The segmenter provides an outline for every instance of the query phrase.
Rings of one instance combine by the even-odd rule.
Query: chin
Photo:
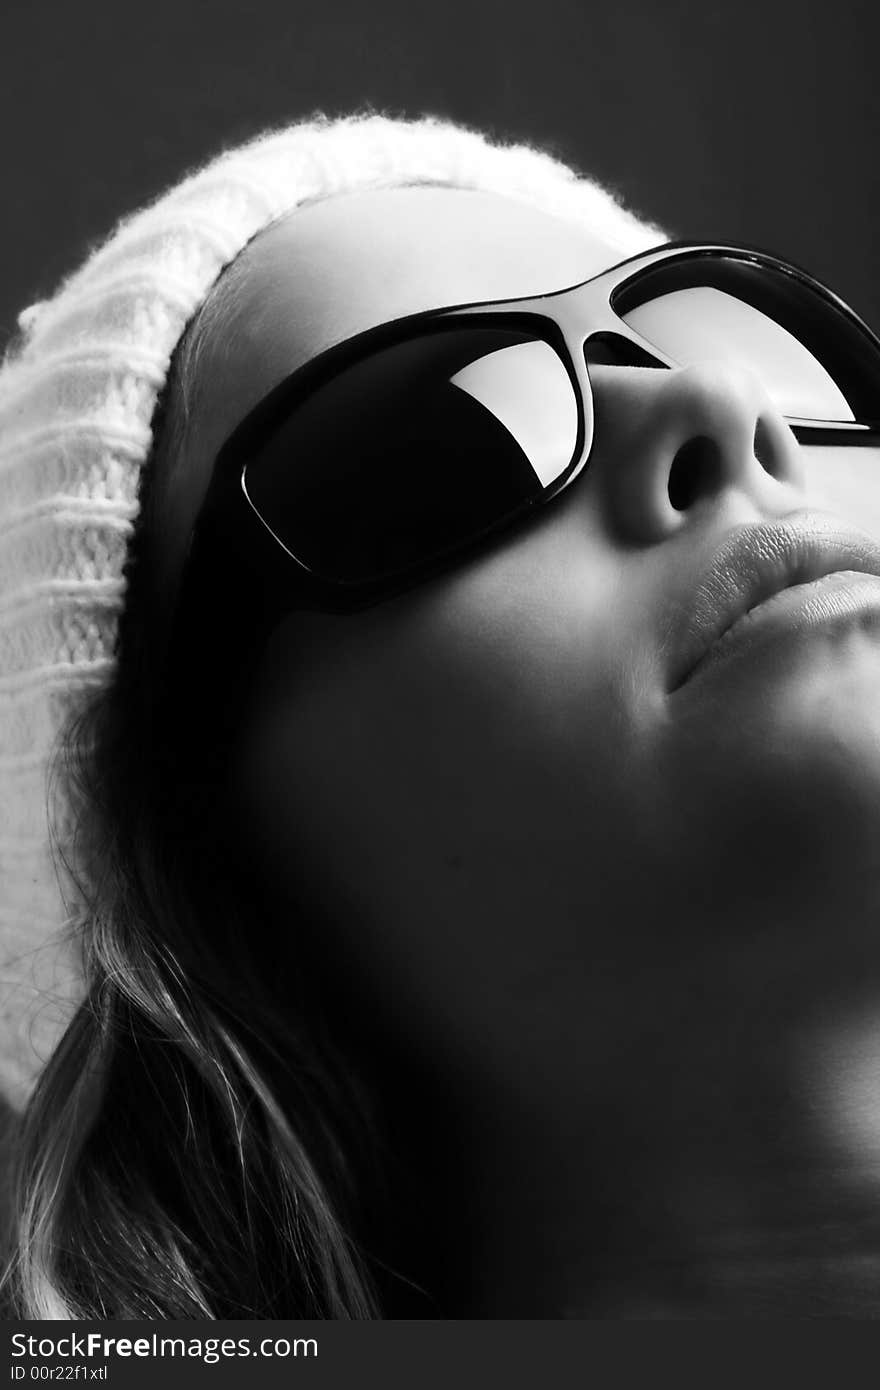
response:
[[[865,773],[871,775],[870,764],[880,765],[880,635],[877,631],[852,630],[824,640],[783,643],[777,649],[758,652],[754,658],[717,663],[694,689],[687,718],[713,731],[713,736],[733,754],[738,745],[742,758],[785,756],[793,775],[804,759],[808,764],[813,754],[837,752],[843,762],[866,759]]]
[[[754,877],[775,891],[781,881],[815,893],[854,873],[873,875],[880,886],[880,642],[874,634],[854,633],[838,643],[804,649],[773,668],[750,669],[745,662],[712,673],[664,750],[664,771],[671,792],[667,804],[676,842],[691,862],[728,881],[734,895]]]
[[[823,787],[833,796],[837,790],[846,797],[864,797],[866,815],[880,802],[880,642],[876,633],[852,632],[836,641],[803,651],[765,691],[760,715],[751,723],[756,735],[764,727],[770,755],[777,749],[784,755],[790,776],[799,784],[807,777],[812,787]]]

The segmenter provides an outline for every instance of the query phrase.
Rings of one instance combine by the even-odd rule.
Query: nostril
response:
[[[779,477],[780,462],[777,452],[774,447],[771,429],[763,417],[759,417],[755,429],[753,443],[753,452],[755,458],[768,474],[774,477]]]
[[[703,496],[715,494],[720,488],[722,481],[722,459],[720,447],[710,436],[699,435],[693,437],[679,447],[673,459],[668,480],[668,493],[671,505],[678,511],[686,510]]]

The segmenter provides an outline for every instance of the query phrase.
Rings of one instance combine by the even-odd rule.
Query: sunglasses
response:
[[[529,298],[463,305],[415,314],[364,332],[333,347],[282,381],[235,430],[218,455],[207,496],[195,529],[186,570],[211,586],[210,573],[245,566],[276,613],[299,607],[345,611],[373,604],[464,556],[558,497],[588,466],[595,436],[590,367],[594,362],[668,369],[709,360],[746,364],[757,376],[801,443],[848,449],[880,448],[880,340],[837,295],[795,266],[753,249],[691,243],[674,243],[636,256],[572,288]]]

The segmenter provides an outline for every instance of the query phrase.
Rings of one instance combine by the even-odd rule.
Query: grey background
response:
[[[371,105],[397,113],[441,113],[510,137],[532,138],[614,187],[628,203],[680,236],[740,239],[786,254],[829,281],[880,328],[880,284],[875,273],[880,85],[877,79],[880,7],[875,0],[723,0],[521,0],[426,3],[421,0],[254,0],[249,4],[220,0],[50,0],[3,0],[0,46],[0,137],[5,177],[5,207],[0,223],[0,346],[12,331],[18,310],[45,293],[117,219],[223,145],[318,109],[336,113]]]

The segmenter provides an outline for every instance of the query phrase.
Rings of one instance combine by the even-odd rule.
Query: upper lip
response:
[[[695,591],[690,595],[687,616],[680,633],[671,690],[677,689],[686,682],[703,657],[737,620],[784,588],[806,583],[843,570],[880,575],[880,546],[868,536],[818,514],[804,513],[779,521],[743,526],[727,537],[700,576]]]

